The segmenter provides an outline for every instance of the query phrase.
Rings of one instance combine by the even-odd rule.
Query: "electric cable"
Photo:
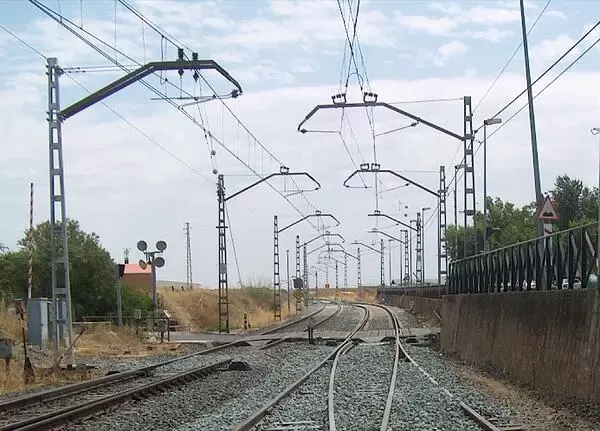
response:
[[[54,20],[81,40],[106,58],[129,73],[130,71],[122,65],[114,60],[95,44],[84,37],[65,24],[67,22],[72,25],[71,21],[60,15],[58,17],[56,12],[41,3],[37,0],[28,0],[33,4]],[[162,93],[153,86],[142,79],[138,81],[181,112],[196,125],[207,132],[212,139],[213,139],[236,159],[241,163],[247,167],[260,178],[262,176],[247,164],[238,156],[234,153],[208,130],[207,130],[185,110],[171,100],[164,97]],[[241,125],[266,152],[276,159],[274,155],[262,145],[231,110],[227,104],[221,100],[228,110]],[[300,214],[304,216],[303,212],[286,196],[274,187],[268,180],[266,184],[278,193]],[[101,39],[86,30],[80,29],[94,39],[110,48],[114,48]],[[117,51],[123,56],[134,62],[140,63],[118,50]],[[201,73],[200,76],[214,92],[214,90]],[[302,194],[305,200],[314,208],[314,205]],[[170,85],[181,90],[180,88],[170,82],[165,80]],[[189,92],[185,92],[187,95],[192,96]],[[312,221],[307,221],[313,226]],[[161,40],[166,39],[163,35]]]
[[[481,104],[489,94],[493,88],[505,71],[516,55],[519,51],[523,44],[522,40],[515,49],[513,53],[497,75],[482,97],[477,104],[473,110],[474,115],[476,111]],[[544,7],[538,15],[536,19],[532,24],[526,34],[528,36],[535,27],[538,22],[552,1],[553,0],[548,0]]]
[[[579,61],[593,48],[600,42],[600,37],[594,42],[584,51],[568,65],[544,87],[539,92],[533,96],[533,100],[534,100],[553,84],[573,66]],[[487,137],[488,140],[514,119],[518,113],[519,113],[528,106],[528,102],[523,106],[491,133]],[[483,144],[484,143],[478,140],[479,144],[474,151],[474,155],[477,154]],[[449,183],[452,184],[449,189],[449,192],[454,190],[453,187],[454,178],[453,176]],[[457,178],[457,182],[464,177],[464,173],[462,169],[460,174]],[[568,54],[575,46],[581,42],[581,39],[567,51]],[[600,25],[600,21],[593,27]],[[556,62],[550,67],[553,68]],[[549,68],[544,74],[551,69]],[[454,175],[456,177],[456,170]],[[564,54],[561,58],[564,58]],[[589,31],[586,35],[590,33]],[[540,79],[538,78],[536,82]],[[464,163],[464,156],[463,161]]]

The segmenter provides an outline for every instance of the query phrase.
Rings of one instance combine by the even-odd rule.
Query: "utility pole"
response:
[[[423,207],[421,213],[421,221],[422,225],[421,230],[421,254],[422,260],[421,267],[422,275],[422,279],[421,281],[424,286],[425,283],[425,256],[424,250],[425,234],[424,236],[425,231],[424,227],[425,221],[425,212],[431,210],[431,207]]]
[[[392,239],[388,239],[388,247],[389,273],[389,283],[391,287],[392,281],[392,249],[391,244],[393,240]]]
[[[193,285],[192,272],[192,261],[191,250],[190,227],[190,223],[186,221],[185,225],[184,230],[186,237],[186,270],[187,268],[186,277],[186,281],[187,287],[190,291]]]
[[[125,248],[124,250],[123,248],[124,254],[124,264],[129,264],[129,248]]]
[[[490,250],[489,238],[488,229],[488,216],[487,193],[487,126],[491,125],[500,124],[503,120],[500,118],[492,118],[484,120],[484,124],[483,155],[483,200],[483,216],[484,230],[483,228],[484,236],[484,252],[489,252]]]
[[[33,208],[34,188],[34,184],[32,181],[30,184],[30,201],[29,224],[28,246],[29,250],[28,273],[28,281],[27,300],[30,300],[32,296],[33,284],[33,263],[34,245],[33,222]]]
[[[410,279],[409,280],[410,284],[413,285],[412,280],[413,274],[413,270],[416,266],[415,264],[413,267],[413,235],[409,233],[409,246],[410,250],[409,257],[409,262],[410,270],[409,275]],[[418,220],[413,219],[408,222],[412,225],[412,223],[416,223],[416,236],[418,240],[420,234],[419,231],[419,224]],[[417,278],[417,271],[415,269],[415,278]],[[415,280],[415,285],[417,284],[418,280],[418,279]]]
[[[74,364],[71,294],[69,264],[67,219],[66,206],[67,197],[65,189],[62,126],[63,122],[91,106],[120,91],[150,74],[159,71],[178,71],[180,78],[185,70],[193,70],[196,75],[201,70],[214,69],[237,88],[231,94],[242,95],[241,86],[222,67],[212,60],[199,60],[197,53],[192,53],[193,61],[184,60],[184,49],[178,48],[178,60],[154,62],[146,64],[112,82],[68,107],[62,107],[60,101],[60,93],[59,78],[64,72],[54,57],[47,58],[48,94],[47,121],[48,119],[49,182],[51,239],[50,243],[52,303],[51,314],[54,349],[54,362],[56,367],[60,358],[59,351],[60,341],[65,338],[68,349],[67,355],[70,365]],[[61,20],[56,21],[69,29]]]
[[[459,260],[458,243],[458,216],[457,193],[457,186],[458,182],[457,181],[458,171],[464,167],[464,164],[459,164],[454,166],[455,170],[454,179],[454,189],[453,193],[454,203],[454,225],[456,229],[457,233],[454,239],[454,254],[455,252],[454,260]],[[466,229],[465,232],[466,234]]]
[[[532,90],[531,76],[529,59],[527,33],[526,26],[524,6],[524,1],[520,0],[521,25],[522,29],[523,45],[527,86],[528,102],[530,125],[531,142],[533,166],[535,191],[536,197],[536,202],[538,206],[542,205],[544,199],[541,188],[541,184],[539,162],[536,131],[535,119]],[[544,228],[543,219],[538,219],[538,237],[544,237]]]
[[[291,315],[291,301],[290,296],[291,298],[290,285],[290,263],[289,254],[290,250],[286,248],[286,268],[287,290],[287,297],[288,315]]]

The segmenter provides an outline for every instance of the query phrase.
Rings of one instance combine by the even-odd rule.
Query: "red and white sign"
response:
[[[538,209],[536,216],[538,219],[543,220],[549,222],[557,221],[561,218],[558,213],[554,204],[549,196],[546,196],[544,201],[542,205]]]

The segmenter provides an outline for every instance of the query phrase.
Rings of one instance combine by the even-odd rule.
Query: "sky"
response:
[[[439,168],[444,165],[451,192],[448,198],[448,224],[453,224],[453,167],[462,161],[462,142],[420,123],[412,128],[410,119],[386,109],[349,108],[318,111],[303,127],[332,133],[298,133],[297,127],[315,105],[331,103],[333,95],[345,92],[348,102],[362,102],[362,91],[377,93],[377,98],[456,133],[463,134],[463,96],[472,97],[474,127],[498,115],[504,123],[487,128],[487,193],[524,206],[535,199],[529,119],[525,96],[496,114],[526,87],[518,1],[361,0],[357,22],[353,61],[348,69],[349,50],[344,22],[352,39],[357,0],[198,1],[142,0],[125,2],[137,15],[118,0],[42,1],[38,2],[61,16],[72,33],[29,2],[0,0],[0,118],[2,154],[0,161],[0,242],[14,251],[29,222],[29,183],[35,186],[34,222],[49,220],[49,185],[46,57],[55,57],[65,72],[60,78],[61,105],[65,108],[143,64],[176,59],[178,47],[219,64],[242,86],[242,96],[194,104],[182,97],[231,93],[234,85],[214,70],[203,73],[196,82],[191,71],[159,73],[133,84],[62,123],[67,216],[79,221],[84,230],[96,232],[115,260],[122,261],[126,247],[133,262],[142,257],[135,243],[166,240],[165,266],[158,270],[158,279],[186,281],[186,241],[183,224],[191,223],[193,281],[212,288],[217,286],[217,223],[216,172],[224,175],[227,196],[286,166],[293,172],[308,172],[320,185],[319,191],[306,176],[272,179],[228,201],[229,285],[273,282],[273,216],[278,215],[279,230],[316,210],[336,216],[339,226],[328,217],[311,217],[280,234],[281,274],[284,279],[287,248],[293,273],[295,234],[304,242],[319,234],[318,226],[343,235],[348,253],[356,254],[355,240],[374,246],[382,237],[367,231],[376,227],[395,237],[401,236],[398,225],[369,215],[374,209],[407,222],[426,206],[425,278],[437,279],[437,201],[433,196],[391,175],[361,174],[342,184],[363,163],[377,163],[435,191],[439,188]],[[551,191],[556,175],[567,174],[594,186],[598,181],[599,143],[589,130],[600,125],[600,42],[534,100],[542,189]],[[531,74],[534,80],[600,19],[595,0],[529,1],[525,4],[527,27],[537,21],[529,36]],[[534,96],[600,36],[596,30],[533,87]],[[362,284],[379,283],[379,255],[362,248]],[[480,210],[483,199],[483,152],[476,142],[476,201]],[[392,276],[398,278],[398,243],[385,241],[385,273],[388,281],[388,245],[392,245]],[[356,285],[356,263],[348,259],[348,285]],[[459,174],[457,210],[462,223],[463,182]],[[329,282],[335,286],[334,269],[329,267]],[[315,265],[319,251],[310,254],[310,265]],[[190,104],[179,110],[172,104]],[[319,272],[320,284],[328,276]],[[340,265],[339,284],[344,282]]]

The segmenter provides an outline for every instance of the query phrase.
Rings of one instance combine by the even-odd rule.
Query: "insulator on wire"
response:
[[[198,61],[198,54],[197,52],[193,52],[192,55],[192,60],[194,61]]]

